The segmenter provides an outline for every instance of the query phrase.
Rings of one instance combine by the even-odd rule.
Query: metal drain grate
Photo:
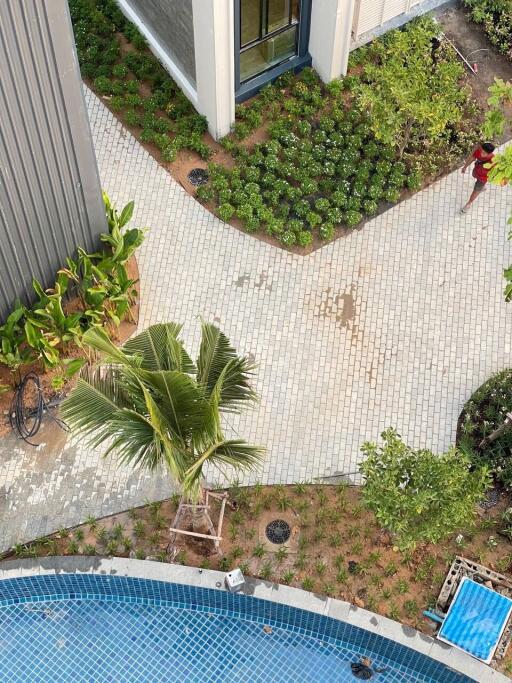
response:
[[[187,177],[190,183],[194,186],[200,186],[205,184],[209,181],[209,176],[207,170],[203,168],[194,168],[188,173]]]
[[[291,534],[291,529],[289,524],[285,521],[281,519],[276,519],[278,520],[274,520],[267,525],[265,532],[267,538],[271,543],[278,544],[282,544],[286,542],[290,538]]]

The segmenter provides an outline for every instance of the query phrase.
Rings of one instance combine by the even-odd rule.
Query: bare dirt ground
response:
[[[433,623],[423,616],[423,610],[433,607],[450,564],[456,555],[461,555],[510,576],[512,568],[512,542],[502,534],[501,512],[510,504],[508,496],[501,495],[498,505],[488,510],[478,509],[474,527],[435,545],[426,544],[411,552],[400,552],[393,544],[391,537],[380,528],[373,515],[362,504],[359,487],[299,484],[292,486],[256,486],[252,488],[231,487],[222,530],[221,555],[215,553],[213,542],[184,536],[178,538],[174,563],[228,571],[238,565],[246,575],[299,587],[306,590],[339,598],[412,626],[428,634],[433,632]],[[170,562],[172,558],[166,553],[179,496],[169,500],[157,502],[98,520],[90,518],[85,524],[15,548],[3,556],[94,555],[128,556]],[[292,535],[287,547],[269,546],[265,533],[267,522],[279,519],[288,522]],[[218,525],[219,503],[213,502],[211,514],[214,525]],[[512,660],[510,654],[498,668],[512,671]]]
[[[474,97],[482,109],[487,109],[488,89],[494,82],[495,78],[506,80],[512,80],[512,63],[490,43],[480,25],[476,24],[470,20],[467,13],[463,8],[451,7],[437,12],[435,16],[441,25],[446,36],[475,69],[478,72],[474,75],[468,67],[467,70]],[[510,126],[497,142],[501,143],[510,138],[512,133]]]

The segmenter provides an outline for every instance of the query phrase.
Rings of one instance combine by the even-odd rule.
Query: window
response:
[[[298,51],[299,25],[301,0],[240,0],[240,82],[243,82],[267,70],[296,55]]]

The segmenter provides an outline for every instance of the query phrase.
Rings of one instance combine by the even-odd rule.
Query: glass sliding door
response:
[[[293,57],[298,54],[298,48],[301,0],[240,0],[240,82],[242,83]]]

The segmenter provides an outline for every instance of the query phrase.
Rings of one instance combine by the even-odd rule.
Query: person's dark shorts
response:
[[[483,182],[479,180],[476,180],[474,187],[474,192],[479,193],[483,191],[485,187],[486,183]]]

